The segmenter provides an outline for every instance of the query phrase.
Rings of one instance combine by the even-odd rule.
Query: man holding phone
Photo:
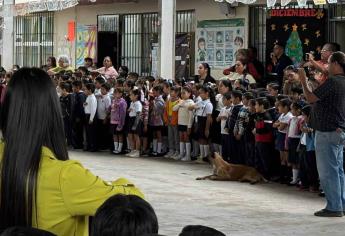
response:
[[[314,77],[316,78],[320,85],[324,83],[327,80],[328,76],[328,60],[332,53],[337,52],[335,51],[340,51],[340,47],[338,44],[334,43],[326,43],[323,47],[321,51],[321,60],[317,61],[316,61],[313,53],[307,53],[306,56],[307,63],[304,64],[304,67],[312,67],[317,71],[321,72],[321,76]]]

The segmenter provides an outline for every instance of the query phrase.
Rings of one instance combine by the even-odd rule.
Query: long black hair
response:
[[[208,63],[201,63],[201,65],[205,68],[203,69],[207,69],[207,76],[211,76],[211,68]]]
[[[35,68],[23,68],[15,72],[9,83],[7,92],[2,106],[0,118],[0,124],[4,139],[4,149],[0,168],[1,179],[0,186],[1,190],[0,199],[0,228],[7,228],[13,226],[32,226],[33,212],[36,207],[37,180],[41,158],[42,147],[44,146],[50,149],[55,155],[58,160],[68,160],[68,153],[67,151],[63,125],[62,115],[58,98],[54,85],[47,73],[42,70]]]

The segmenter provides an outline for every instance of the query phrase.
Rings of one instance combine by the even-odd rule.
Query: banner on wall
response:
[[[77,28],[76,52],[76,66],[80,66],[84,65],[84,58],[89,57],[93,59],[95,63],[97,59],[96,54],[96,46],[97,26],[95,25],[78,25]]]
[[[280,42],[286,44],[285,52],[293,61],[295,65],[298,65],[304,61],[304,54],[314,51],[316,55],[319,55],[322,47],[325,42],[325,27],[327,18],[325,9],[301,8],[292,8],[290,9],[274,9],[269,11],[267,15],[266,30],[266,61],[271,62],[270,55],[274,46],[275,42]]]
[[[196,55],[196,67],[201,63],[206,62],[213,68],[223,69],[226,67],[228,67],[234,63],[235,54],[237,50],[244,47],[245,37],[245,19],[237,19],[211,20],[199,21],[197,25]]]

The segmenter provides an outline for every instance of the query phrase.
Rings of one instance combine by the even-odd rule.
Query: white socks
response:
[[[160,142],[158,143],[157,144],[157,152],[158,154],[162,153],[162,143]]]
[[[186,143],[186,154],[184,158],[185,161],[190,161],[191,159],[191,143]]]
[[[118,143],[118,147],[117,151],[122,152],[123,143]]]
[[[203,157],[208,157],[209,155],[209,145],[202,145],[204,146],[204,150],[205,156]]]
[[[152,149],[155,154],[157,151],[157,139],[153,139],[152,145]]]
[[[200,156],[201,158],[205,157],[205,152],[204,145],[199,145],[200,147]]]
[[[180,142],[180,158],[183,158],[184,157],[185,147],[186,147],[184,142]]]
[[[292,169],[293,177],[292,183],[296,184],[298,180],[298,178],[299,170],[297,169]]]
[[[118,144],[118,142],[114,142],[114,151],[118,151],[119,142]]]

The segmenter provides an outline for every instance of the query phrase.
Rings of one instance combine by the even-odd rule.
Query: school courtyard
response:
[[[101,153],[88,153],[76,151],[70,151],[70,158],[78,160],[95,174],[106,180],[114,180],[119,177],[125,177],[131,180],[145,192],[146,198],[153,206],[158,216],[160,227],[160,234],[171,236],[177,235],[186,224],[199,224],[213,227],[223,232],[227,235],[245,236],[254,235],[293,235],[324,236],[328,235],[337,236],[343,236],[345,231],[345,218],[319,218],[313,216],[313,212],[324,207],[324,200],[316,195],[308,192],[302,192],[293,187],[289,187],[274,183],[251,185],[246,183],[228,182],[196,181],[196,177],[207,175],[211,173],[211,167],[207,165],[188,163],[183,163],[165,159],[147,158],[133,159],[111,155],[107,152]]]

